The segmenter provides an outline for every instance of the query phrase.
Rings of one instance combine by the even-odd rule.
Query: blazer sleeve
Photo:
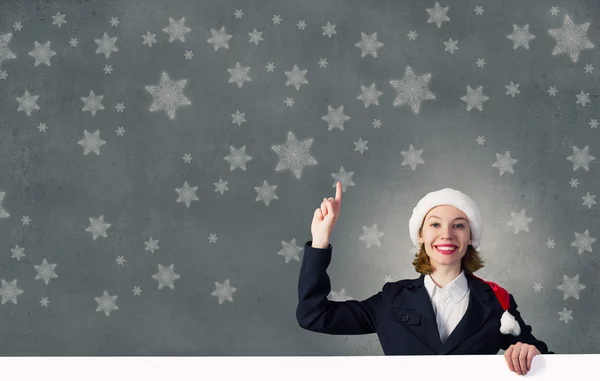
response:
[[[509,334],[503,335],[504,341],[503,339],[502,349],[505,350],[511,345],[520,342],[534,345],[539,350],[541,354],[555,354],[555,352],[549,351],[546,343],[536,338],[532,333],[532,327],[526,324],[522,318],[520,313],[517,309],[517,304],[512,294],[510,294],[510,304],[509,311],[514,317],[518,323],[521,329],[520,335],[516,336]]]
[[[300,327],[310,331],[334,335],[354,335],[375,333],[382,303],[382,291],[364,300],[331,301],[327,297],[331,290],[330,279],[326,271],[331,261],[332,247],[330,243],[327,249],[312,248],[312,240],[305,244],[304,255],[299,275],[298,286],[298,302],[296,310],[296,316]]]

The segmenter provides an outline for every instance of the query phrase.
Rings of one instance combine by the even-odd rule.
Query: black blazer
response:
[[[548,350],[547,345],[533,336],[531,326],[526,324],[521,317],[514,299],[511,293],[509,311],[518,322],[521,328],[521,335],[503,334],[499,331],[501,317],[504,311],[489,285],[478,280],[471,275],[466,274],[470,291],[469,305],[464,316],[443,344],[441,342],[431,301],[424,283],[424,274],[416,279],[408,279],[385,283],[381,291],[365,300],[330,301],[327,297],[331,290],[330,280],[326,270],[331,261],[332,245],[325,249],[311,248],[312,240],[305,243],[303,258],[298,280],[298,301],[296,315],[299,325],[306,330],[333,335],[377,334],[385,355],[498,354],[500,349],[506,350],[510,345],[519,342],[535,345],[542,354],[555,354]]]

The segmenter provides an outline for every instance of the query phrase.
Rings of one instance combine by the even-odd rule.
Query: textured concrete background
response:
[[[14,355],[382,355],[377,336],[327,336],[301,330],[295,319],[297,278],[304,244],[310,237],[310,220],[324,197],[334,196],[335,180],[344,183],[343,211],[332,236],[333,259],[329,269],[333,300],[364,299],[380,290],[385,281],[418,277],[411,264],[414,251],[408,235],[408,218],[418,200],[426,193],[447,186],[466,192],[480,205],[485,221],[481,252],[487,266],[476,275],[499,283],[514,295],[526,323],[556,353],[598,353],[598,301],[599,173],[598,89],[600,8],[597,1],[490,1],[438,2],[443,11],[436,16],[434,1],[62,1],[1,1],[0,9],[0,85],[0,354]],[[423,81],[415,94],[394,87],[391,82],[406,79],[407,66]],[[164,72],[180,91],[151,93]],[[370,51],[359,44],[362,34],[379,42]],[[560,35],[569,16],[580,32]],[[186,28],[178,35],[169,26],[180,22]],[[481,87],[483,98],[465,98]],[[300,143],[286,146],[289,136]]]

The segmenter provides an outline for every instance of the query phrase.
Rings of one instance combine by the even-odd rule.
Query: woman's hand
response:
[[[336,183],[336,193],[335,197],[323,198],[323,202],[321,203],[320,208],[317,208],[314,213],[311,225],[311,232],[313,237],[313,241],[319,240],[320,241],[327,241],[339,216],[340,212],[342,197],[342,185],[338,180]]]
[[[504,355],[510,370],[520,375],[526,375],[529,370],[530,372],[533,357],[541,353],[534,345],[518,342],[512,345],[505,351]]]

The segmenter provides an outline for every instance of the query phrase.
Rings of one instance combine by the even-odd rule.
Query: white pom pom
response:
[[[520,327],[518,323],[514,317],[506,309],[501,318],[501,323],[500,332],[504,334],[512,334],[517,337],[521,332]]]

